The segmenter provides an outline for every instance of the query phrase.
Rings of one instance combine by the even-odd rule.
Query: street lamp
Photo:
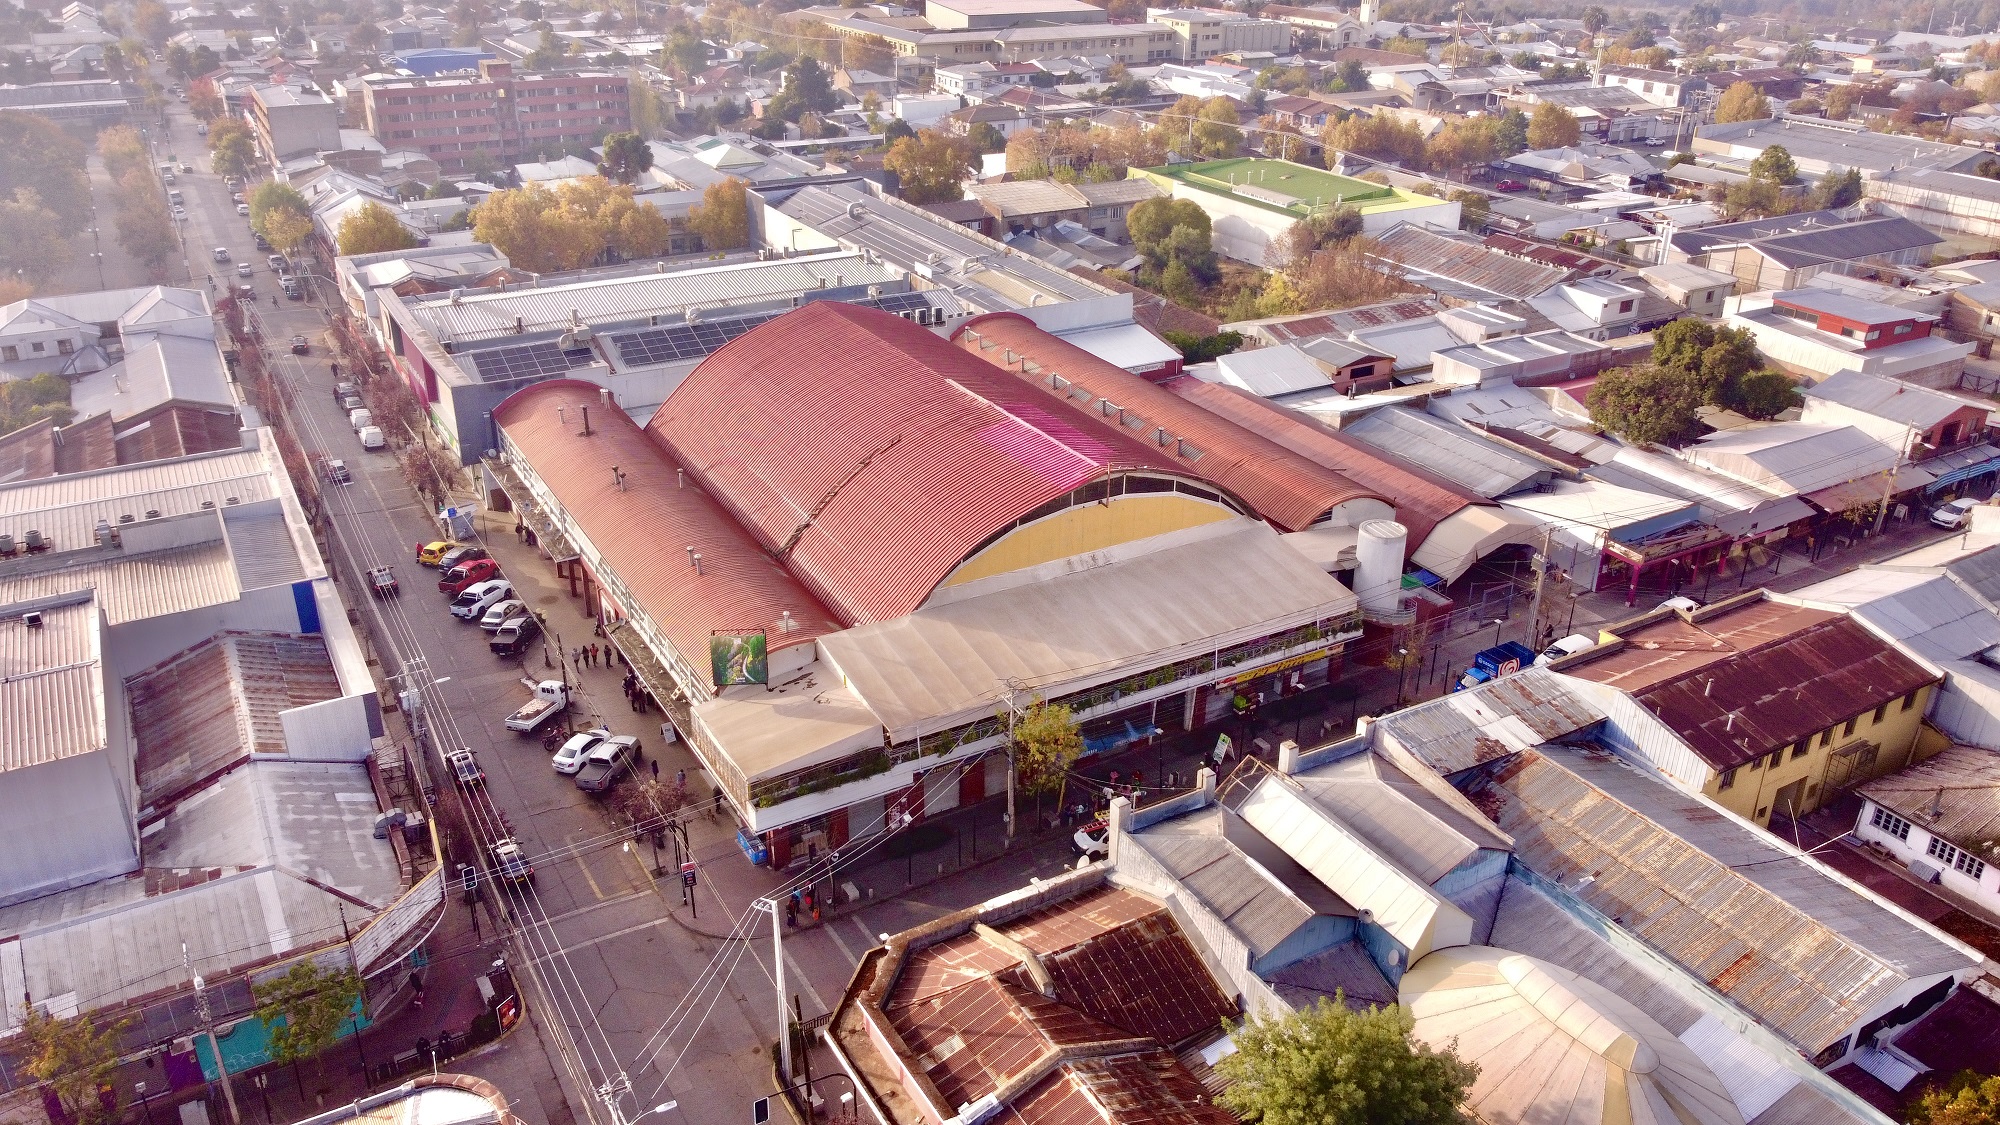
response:
[[[1396,704],[1399,709],[1403,706],[1405,700],[1404,685],[1408,662],[1408,649],[1399,647],[1396,651],[1398,658],[1399,669],[1398,686]]]
[[[153,1125],[150,1113],[150,1107],[148,1097],[148,1083],[141,1080],[134,1083],[134,1092],[140,1098],[147,1125]]]
[[[1488,622],[1496,627],[1495,644],[1497,647],[1501,642],[1501,633],[1505,623],[1506,619],[1502,617]]]

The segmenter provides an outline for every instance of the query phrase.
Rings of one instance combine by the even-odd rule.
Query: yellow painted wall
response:
[[[1079,505],[1015,530],[965,561],[940,586],[948,587],[1182,529],[1233,518],[1235,513],[1217,504],[1177,493],[1146,493],[1112,498],[1109,504],[1092,502]]]
[[[1765,766],[1774,747],[1767,747],[1758,768],[1737,767],[1731,786],[1722,789],[1720,775],[1711,775],[1703,791],[1723,806],[1760,825],[1768,826],[1771,813],[1785,811],[1776,807],[1778,791],[1795,780],[1805,779],[1798,810],[1801,814],[1815,810],[1830,796],[1825,786],[1829,780],[1851,786],[1901,769],[1918,759],[1916,744],[1933,684],[1919,689],[1913,704],[1905,711],[1900,697],[1890,702],[1881,724],[1875,723],[1873,708],[1856,716],[1854,733],[1846,734],[1846,720],[1809,737],[1805,756],[1795,757],[1791,744],[1784,747],[1779,763]],[[1874,741],[1880,748],[1873,765],[1855,769],[1844,780],[1830,775],[1829,761],[1834,751],[1855,741]]]

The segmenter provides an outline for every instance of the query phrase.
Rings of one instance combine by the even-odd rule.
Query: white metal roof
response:
[[[49,763],[102,748],[107,740],[97,605],[87,596],[66,605],[41,609],[42,625],[30,628],[20,613],[20,599],[4,599],[9,611],[0,620],[0,772]]]
[[[1887,471],[1899,461],[1899,452],[1856,427],[1794,422],[1778,422],[1719,432],[1703,438],[1688,451],[1692,459],[1743,480],[1769,487],[1780,486],[1802,494]]]
[[[1525,493],[1501,499],[1501,505],[1575,527],[1615,532],[1619,529],[1673,515],[1696,517],[1696,505],[1688,501],[1593,480],[1559,481],[1546,493]]]
[[[1300,391],[1321,389],[1332,385],[1332,379],[1314,360],[1295,346],[1281,345],[1227,354],[1216,358],[1216,369],[1224,382],[1263,397],[1273,397]]]
[[[1970,407],[1984,414],[1993,409],[1993,403],[1979,401],[1904,381],[1850,370],[1837,372],[1801,391],[1805,396],[1840,404],[1892,422],[1916,425],[1920,430],[1927,429],[1960,410]]]

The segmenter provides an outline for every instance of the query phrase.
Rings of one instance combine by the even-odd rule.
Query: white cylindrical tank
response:
[[[1401,609],[1401,587],[1407,530],[1401,523],[1385,519],[1371,519],[1359,524],[1354,587],[1364,614],[1387,614]]]

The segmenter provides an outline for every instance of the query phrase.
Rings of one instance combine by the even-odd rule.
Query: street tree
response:
[[[1603,30],[1609,23],[1609,17],[1604,8],[1594,5],[1585,8],[1581,16],[1581,21],[1585,31],[1593,35]]]
[[[898,174],[902,199],[920,205],[959,199],[963,196],[962,184],[970,170],[970,154],[964,141],[934,129],[924,129],[912,137],[895,140],[884,160],[884,168]]]
[[[603,141],[603,155],[597,167],[599,175],[615,183],[632,184],[653,165],[654,152],[644,138],[633,132],[610,133]]]
[[[1859,202],[1863,194],[1863,185],[1860,170],[1855,168],[1839,173],[1829,173],[1816,184],[1812,196],[1811,208],[1824,210],[1845,208]]]
[[[1013,768],[1020,791],[1037,795],[1059,791],[1069,769],[1082,754],[1085,747],[1074,714],[1067,705],[1037,699],[1031,701],[1014,716],[1012,724]]]
[[[361,991],[360,977],[349,968],[327,968],[310,959],[294,963],[284,974],[251,983],[255,1015],[265,1028],[273,1061],[291,1064],[297,1082],[298,1064],[321,1055],[337,1041],[342,1026],[353,1019]],[[304,1097],[302,1082],[298,1092]]]
[[[310,238],[314,229],[311,219],[303,213],[283,208],[274,210],[265,216],[262,232],[267,242],[279,253],[288,256]]]
[[[1592,421],[1635,445],[1685,443],[1702,430],[1698,412],[1704,404],[1703,387],[1697,378],[1653,364],[1610,370],[1601,374],[1589,392],[1587,402]]]
[[[1274,1017],[1252,1018],[1231,1035],[1237,1050],[1216,1064],[1217,1073],[1227,1084],[1216,1100],[1244,1120],[1266,1125],[1459,1125],[1465,1120],[1461,1107],[1480,1070],[1448,1048],[1440,1051],[1412,1038],[1410,1017],[1395,1004],[1355,1012],[1338,992],[1332,999],[1321,996],[1311,1006]]]
[[[32,189],[41,206],[55,214],[64,233],[73,233],[83,228],[91,215],[92,197],[85,169],[86,150],[82,142],[51,120],[26,113],[0,114],[0,198],[17,199],[22,188]]]
[[[132,27],[148,41],[156,45],[164,43],[172,33],[173,16],[158,0],[140,0],[132,8]]]
[[[99,1093],[116,1072],[120,1053],[119,1041],[127,1022],[99,1027],[88,1014],[61,1020],[32,1005],[22,1013],[17,1050],[27,1073],[50,1088],[69,1119],[79,1125],[110,1125],[120,1119],[116,1102],[107,1108]]]
[[[1781,370],[1765,368],[1748,374],[1738,381],[1734,407],[1739,413],[1756,420],[1769,420],[1785,410],[1802,405],[1802,398],[1793,379]]]
[[[191,83],[188,89],[188,107],[193,116],[204,122],[212,122],[226,113],[226,104],[215,84],[211,79],[203,78]]]
[[[1726,89],[1716,103],[1715,119],[1718,124],[1766,119],[1771,116],[1768,100],[1748,81],[1739,81]]]
[[[254,167],[256,156],[255,145],[246,125],[239,121],[225,118],[218,121],[210,127],[208,141],[213,169],[217,174],[247,177]]]
[[[705,248],[711,251],[724,251],[748,246],[750,238],[747,187],[744,181],[733,177],[723,182],[712,184],[704,189],[702,202],[691,209],[687,221],[688,229],[702,236]]]
[[[418,239],[394,214],[381,204],[371,201],[347,216],[340,225],[336,234],[338,252],[342,255],[370,254],[411,248],[417,245]]]
[[[149,161],[148,149],[136,129],[127,124],[105,128],[97,135],[97,150],[106,170],[114,181],[120,180],[135,169],[145,169]]]
[[[260,184],[245,198],[250,208],[250,224],[253,230],[268,237],[263,225],[270,216],[278,212],[287,211],[303,216],[310,214],[310,207],[299,193],[287,184],[271,181]]]
[[[1580,139],[1580,125],[1576,118],[1564,107],[1548,102],[1538,104],[1530,117],[1526,137],[1529,149],[1536,150],[1576,146]]]
[[[38,194],[31,189],[20,189],[12,200],[0,201],[0,269],[5,276],[16,277],[38,286],[50,281],[68,265],[73,257],[68,231],[60,216],[43,204]]]

